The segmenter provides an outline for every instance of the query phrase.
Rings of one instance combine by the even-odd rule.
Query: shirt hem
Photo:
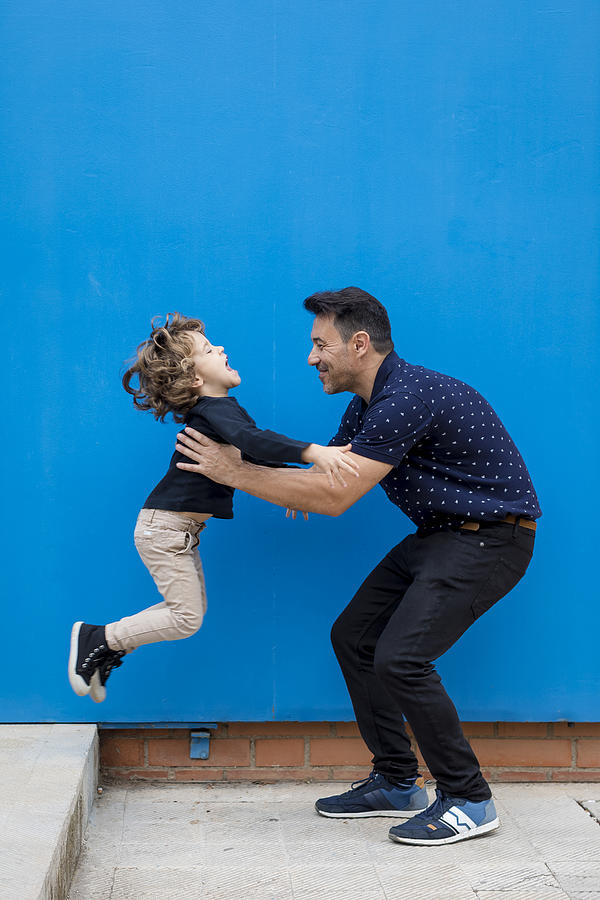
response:
[[[147,499],[142,508],[147,509],[155,509],[164,511],[185,512],[189,512],[201,514],[209,514],[216,518],[226,519],[230,519],[234,517],[233,509],[227,511],[211,509],[197,509],[193,503],[171,503],[165,504],[155,500],[151,501]]]
[[[401,463],[404,458],[405,454],[399,459],[395,457],[390,457],[375,451],[359,446],[355,446],[353,443],[351,452],[374,460],[375,461],[380,461],[389,464],[393,464],[394,469]],[[347,442],[351,443],[353,442],[349,441]]]

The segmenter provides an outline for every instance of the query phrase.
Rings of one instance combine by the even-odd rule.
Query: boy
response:
[[[185,457],[175,451],[166,475],[149,495],[138,517],[134,535],[136,547],[164,600],[136,614],[99,627],[78,621],[72,627],[68,670],[71,687],[79,696],[89,695],[96,702],[102,702],[106,695],[105,683],[113,668],[120,666],[124,655],[142,644],[189,637],[199,629],[207,607],[201,560],[196,552],[200,534],[210,517],[233,518],[233,489],[176,467]],[[150,411],[161,422],[170,413],[177,422],[184,422],[219,442],[234,444],[248,461],[261,465],[280,466],[289,463],[312,463],[327,474],[332,487],[336,478],[345,487],[344,473],[357,474],[358,465],[346,456],[351,447],[326,447],[295,440],[271,431],[258,429],[249,415],[228,392],[242,383],[238,372],[230,367],[223,347],[212,345],[205,336],[203,322],[174,313],[167,316],[164,326],[153,322],[150,337],[138,347],[136,360],[123,376],[123,385],[138,409]],[[131,386],[134,378],[138,378],[138,387]]]

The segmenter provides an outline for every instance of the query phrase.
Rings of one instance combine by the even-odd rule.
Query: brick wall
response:
[[[203,781],[254,782],[297,781],[334,781],[347,782],[363,778],[370,770],[370,754],[359,735],[355,723],[336,722],[224,723],[211,733],[209,760],[189,759],[190,729],[105,729],[100,732],[101,764],[104,778],[122,780],[151,780],[175,782]],[[464,729],[480,761],[485,777],[491,781],[600,781],[600,723],[500,723],[463,723]]]

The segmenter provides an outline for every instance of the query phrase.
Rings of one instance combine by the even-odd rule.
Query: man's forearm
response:
[[[242,461],[228,477],[226,483],[230,486],[277,505],[294,509],[334,516],[344,511],[343,494],[345,489],[340,485],[330,486],[326,475],[312,473],[311,470],[266,468]]]

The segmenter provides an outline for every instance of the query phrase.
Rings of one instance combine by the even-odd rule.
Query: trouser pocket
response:
[[[471,604],[471,611],[475,620],[488,610],[499,600],[511,591],[522,578],[527,568],[529,560],[523,566],[513,560],[500,557],[487,580]]]

